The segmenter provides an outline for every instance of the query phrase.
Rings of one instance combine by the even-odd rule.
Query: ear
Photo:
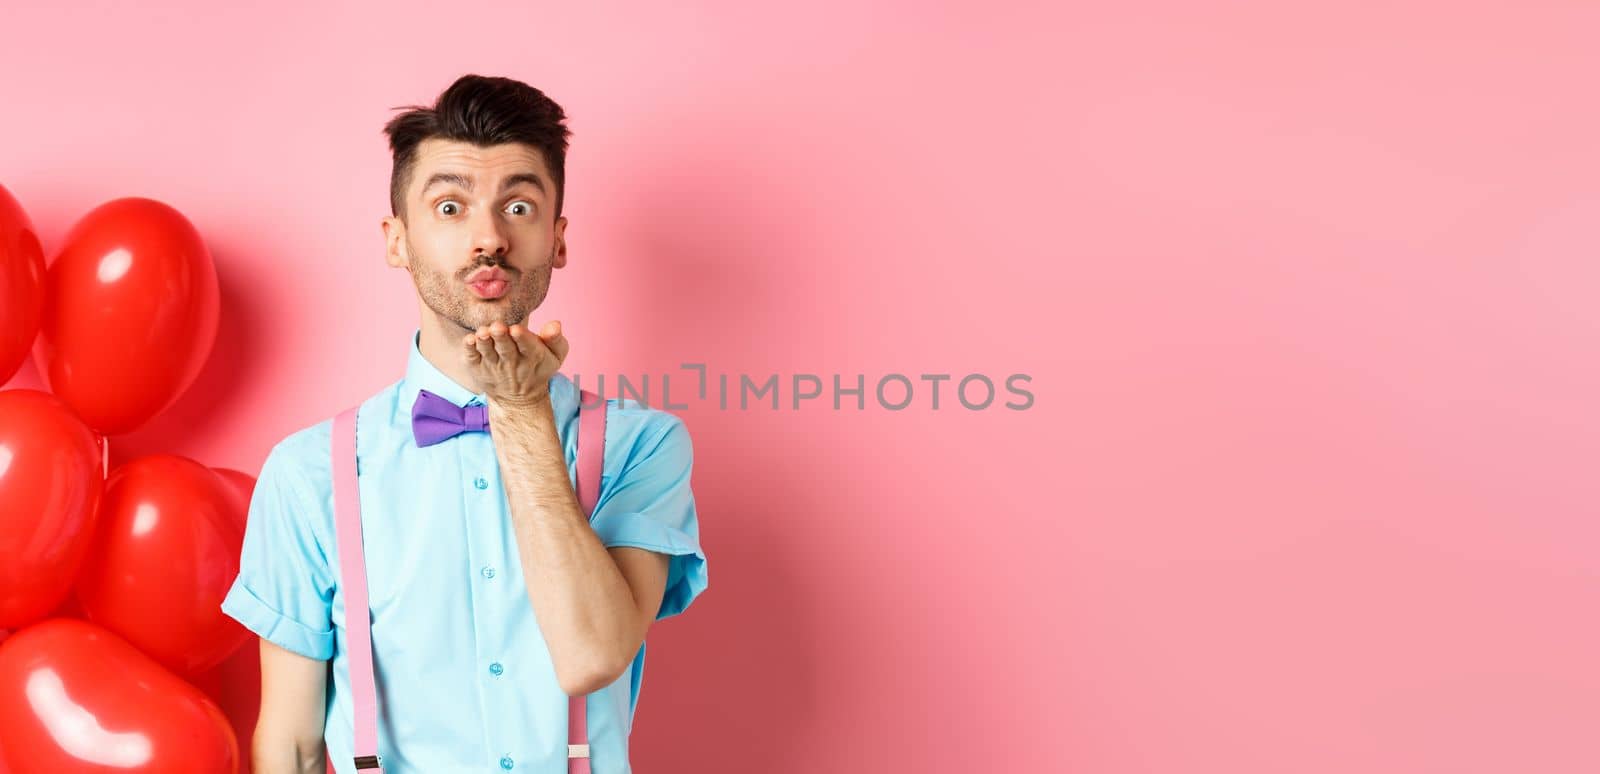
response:
[[[555,249],[553,263],[554,268],[563,268],[567,262],[566,245],[564,237],[564,232],[569,219],[565,215],[556,219],[554,228],[555,240]]]
[[[403,267],[409,271],[409,256],[406,250],[405,229],[405,223],[398,217],[392,215],[383,217],[381,224],[386,244],[386,263],[393,267]]]

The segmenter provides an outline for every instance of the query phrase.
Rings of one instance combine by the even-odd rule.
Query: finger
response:
[[[477,348],[475,343],[477,339],[476,334],[469,334],[461,340],[465,360],[470,364],[481,362],[481,356]]]
[[[542,362],[547,359],[553,358],[553,354],[547,345],[546,341],[538,335],[530,332],[526,334],[526,347],[531,357],[537,362]]]
[[[538,360],[546,350],[543,342],[538,335],[524,325],[515,325],[510,329],[513,340],[518,344],[518,350],[523,357]]]
[[[555,358],[558,367],[566,358],[566,351],[569,347],[566,343],[566,336],[562,336],[562,320],[551,320],[539,328],[539,339],[550,353],[550,357]]]
[[[563,327],[561,321],[557,320],[551,320],[541,327],[540,332],[540,338],[547,342],[563,336]]]
[[[496,322],[491,328],[492,343],[498,357],[503,360],[515,359],[520,356],[516,342],[509,336],[509,329],[500,322]]]
[[[474,344],[483,360],[491,365],[499,363],[499,359],[492,336],[486,327],[480,328],[474,339]]]
[[[553,357],[559,362],[564,362],[570,347],[568,339],[559,331],[552,337],[544,339],[544,342],[549,349]]]

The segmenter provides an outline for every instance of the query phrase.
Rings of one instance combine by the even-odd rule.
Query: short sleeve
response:
[[[706,557],[700,544],[696,505],[691,488],[692,448],[690,436],[681,418],[660,411],[662,430],[642,432],[643,444],[634,450],[606,450],[608,469],[614,454],[623,452],[623,470],[613,479],[603,484],[591,523],[605,547],[631,546],[671,555],[664,595],[656,621],[682,613],[708,585]]]
[[[250,503],[240,558],[240,570],[221,606],[222,611],[261,637],[291,651],[315,659],[330,660],[334,648],[331,609],[334,586],[331,563],[324,548],[333,545],[320,535],[317,527],[325,518],[325,506],[311,495],[312,488],[305,477],[303,460],[298,462],[282,442],[270,452],[259,475]]]

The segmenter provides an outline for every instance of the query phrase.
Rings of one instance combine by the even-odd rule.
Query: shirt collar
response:
[[[420,390],[425,389],[450,401],[458,406],[487,404],[487,394],[482,392],[476,393],[459,383],[432,364],[420,351],[420,328],[416,328],[410,338],[409,354],[405,374],[400,386],[400,401],[397,407],[408,416]],[[563,408],[570,402],[574,402],[574,385],[568,377],[558,371],[551,378],[548,386],[556,417],[563,417]]]

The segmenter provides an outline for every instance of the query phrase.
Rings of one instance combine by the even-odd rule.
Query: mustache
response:
[[[504,259],[490,259],[477,261],[460,272],[458,276],[462,280],[483,268],[497,268],[514,278],[520,274],[519,270],[515,269]]]
[[[520,277],[520,270],[513,268],[509,263],[509,256],[501,255],[493,256],[479,255],[475,262],[460,272],[459,279],[463,280],[481,268],[497,268],[505,272],[513,279]],[[550,253],[550,260],[553,264],[559,246],[553,244]]]

